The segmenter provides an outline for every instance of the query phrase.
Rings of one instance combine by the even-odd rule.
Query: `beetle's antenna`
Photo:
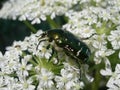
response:
[[[49,39],[44,39],[42,40],[41,39],[37,45],[36,49],[37,51],[38,47],[42,41],[46,41]]]
[[[39,35],[41,36],[37,39],[39,40],[46,37],[47,35],[47,33],[45,32]]]
[[[81,81],[82,79],[82,72],[83,74],[82,67],[82,63],[81,63],[77,60],[79,70],[80,76],[79,80]]]
[[[46,33],[42,33],[38,39],[39,42],[36,48],[37,51],[38,47],[42,41],[47,41],[49,39],[45,38],[47,35]],[[43,38],[43,39],[42,38]],[[42,40],[41,39],[42,39]]]

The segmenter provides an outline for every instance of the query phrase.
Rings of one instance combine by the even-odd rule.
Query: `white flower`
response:
[[[111,35],[108,36],[108,40],[111,42],[113,49],[116,49],[114,50],[119,49],[120,49],[120,29],[112,31],[111,30]]]
[[[13,73],[16,69],[19,61],[19,55],[20,54],[16,53],[17,52],[12,50],[10,51],[6,51],[4,55],[4,59],[3,57],[4,62],[1,63],[4,64],[0,67],[2,72],[9,74]]]
[[[16,84],[18,88],[16,89],[21,90],[35,90],[35,86],[33,84],[32,86],[33,80],[31,78],[27,79],[27,80],[23,78],[19,78],[20,82],[19,80],[19,83]]]
[[[94,35],[93,38],[92,44],[94,48],[98,49],[102,49],[101,50],[105,48],[104,46],[107,44],[106,37],[106,35],[104,34],[100,35]]]
[[[105,21],[109,21],[107,20],[111,19],[111,16],[108,10],[106,9],[101,9],[100,13],[98,14],[100,18],[101,18]]]
[[[51,56],[52,52],[53,52],[51,48],[49,48],[47,49],[48,45],[49,47],[49,43],[41,42],[39,46],[38,47],[38,51],[39,49],[41,53],[38,54],[42,57],[46,57],[44,58],[49,59]]]
[[[56,84],[57,82],[56,88],[57,86],[58,90],[64,90],[62,89],[69,90],[78,90],[83,88],[84,87],[84,83],[81,81],[79,81],[80,75],[79,77],[80,73],[79,75],[79,70],[78,70],[74,67],[69,65],[68,63],[64,63],[65,66],[64,69],[61,69],[61,76],[56,76],[55,78]]]
[[[27,76],[29,75],[28,70],[31,70],[32,68],[32,64],[29,64],[28,61],[30,60],[31,56],[25,56],[21,61],[21,63],[19,63],[17,68],[18,68],[17,74],[19,75],[17,76],[22,76],[22,75],[26,77]]]
[[[0,51],[0,68],[4,68],[5,63],[5,59],[2,53]]]
[[[37,23],[35,24],[41,23],[40,19],[39,18],[35,18],[31,23],[33,24]]]
[[[108,56],[112,55],[115,51],[111,49],[106,49],[102,50],[99,50],[95,52],[95,55],[94,60],[96,64],[97,64],[101,63],[102,59],[104,62],[107,58],[108,60]]]
[[[41,72],[38,76],[39,82],[38,86],[38,90],[41,88],[47,88],[45,89],[49,88],[53,88],[54,84],[53,80],[54,76],[54,74],[46,69],[45,68],[41,68]]]
[[[28,51],[34,54],[36,54],[36,48],[38,44],[38,35],[37,34],[33,34],[29,37],[26,37],[24,41],[25,45],[27,45],[27,47]],[[40,32],[37,33],[40,34]],[[37,35],[37,36],[36,37],[36,35]]]
[[[14,90],[18,89],[17,84],[18,80],[16,78],[10,77],[6,75],[7,76],[0,77],[0,83],[1,81],[0,86],[0,90]]]
[[[116,79],[118,80],[110,81],[108,82],[107,86],[109,89],[107,90],[120,90],[120,79]]]
[[[101,71],[100,69],[100,73],[104,76],[110,75],[108,76],[112,75],[112,71],[110,61],[107,59],[104,60],[105,64],[105,70],[102,69]]]
[[[104,50],[100,50],[95,53],[95,55],[97,58],[100,57],[104,58],[108,56],[109,56],[114,53],[114,50],[110,49],[106,49]]]
[[[59,0],[39,0],[41,1],[37,0],[11,0],[7,2],[6,2],[0,12],[0,18],[8,18],[17,19],[17,17],[20,21],[22,20],[26,20],[26,19],[31,21],[32,19],[32,24],[39,23],[41,22],[41,20],[45,21],[47,16],[50,15],[52,19],[57,15],[62,15],[70,8],[75,4],[77,4],[78,0],[61,0],[63,1]],[[54,12],[54,16],[53,14]]]
[[[13,46],[10,46],[5,49],[8,50],[12,50],[17,52],[15,53],[22,54],[22,50],[26,50],[27,48],[27,46],[28,44],[24,42],[20,41],[14,41],[13,44]]]
[[[3,89],[6,84],[4,80],[4,77],[2,76],[0,76],[0,90],[2,87]],[[0,73],[1,75],[1,71]]]
[[[119,81],[120,83],[120,64],[117,64],[114,72],[112,72],[111,67],[112,66],[106,67],[106,70],[101,70],[101,74],[105,76],[110,76],[109,81],[108,81],[106,86],[110,88],[110,89],[107,90],[118,90],[118,88],[120,88],[119,84],[120,85]]]
[[[81,38],[88,38],[92,36],[95,32],[96,31],[90,28],[91,27],[88,27],[84,28],[82,31],[81,29],[81,34],[83,37]]]
[[[73,84],[73,89],[71,90],[78,90],[83,89],[84,85],[85,86],[83,82],[76,82],[78,83],[73,83],[74,85]]]
[[[56,83],[57,81],[57,86],[56,87],[60,89],[64,89],[63,88],[68,90],[68,87],[69,89],[72,85],[74,83],[69,81],[72,81],[73,75],[72,73],[68,73],[65,69],[62,69],[61,72],[61,76],[56,76],[55,79]]]

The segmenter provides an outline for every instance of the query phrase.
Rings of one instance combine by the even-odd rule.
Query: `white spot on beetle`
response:
[[[65,49],[69,50],[69,45],[65,45]]]
[[[67,47],[69,47],[69,45],[64,46]]]
[[[86,51],[86,55],[88,52],[88,48]]]
[[[68,41],[67,37],[66,39],[65,37],[65,41]]]
[[[73,49],[68,45],[67,44],[64,48],[69,51],[74,51],[74,49]]]
[[[80,56],[79,55],[83,48],[82,48],[77,52],[76,56]]]
[[[80,42],[78,44],[80,47]]]
[[[62,41],[61,40],[57,40],[57,42],[62,43]]]

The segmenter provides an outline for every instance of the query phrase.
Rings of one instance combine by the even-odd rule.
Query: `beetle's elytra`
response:
[[[50,42],[54,41],[57,46],[63,49],[66,54],[77,60],[82,63],[85,63],[89,58],[91,54],[91,52],[89,48],[84,42],[68,31],[60,29],[52,29],[54,30],[49,30],[45,32],[41,35],[41,38],[45,38],[48,37],[46,38],[48,39],[42,40],[39,42],[48,40]]]

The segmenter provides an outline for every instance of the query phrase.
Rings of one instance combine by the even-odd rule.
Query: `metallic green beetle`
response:
[[[39,42],[39,45],[41,41],[46,41],[48,40],[50,42],[54,41],[57,46],[63,49],[65,53],[75,59],[79,62],[82,63],[86,63],[86,62],[89,58],[91,54],[91,50],[89,48],[83,41],[79,39],[74,35],[68,31],[60,29],[52,29],[54,30],[49,30],[43,33],[40,38],[46,38],[47,36],[47,39],[44,39]]]

